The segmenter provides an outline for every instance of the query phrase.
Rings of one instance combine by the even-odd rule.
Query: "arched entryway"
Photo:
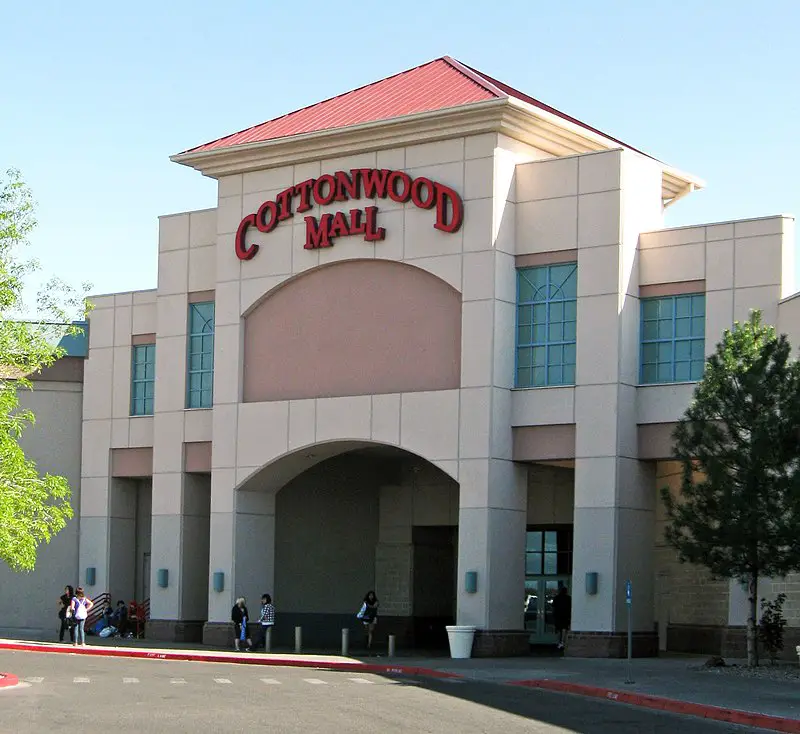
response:
[[[357,631],[356,613],[365,592],[374,588],[380,600],[380,639],[395,633],[400,645],[430,648],[446,644],[443,627],[455,621],[456,601],[457,533],[459,502],[457,482],[429,461],[397,447],[353,442],[342,442],[307,448],[284,457],[250,477],[237,491],[240,506],[268,508],[267,512],[242,517],[242,530],[248,538],[247,547],[237,539],[234,563],[237,593],[248,593],[254,612],[257,599],[265,590],[273,595],[279,616],[274,635],[276,644],[291,644],[296,624],[302,627],[306,647],[337,649],[344,626]],[[252,563],[250,545],[265,560],[261,569]],[[360,636],[355,636],[354,647],[360,645]]]

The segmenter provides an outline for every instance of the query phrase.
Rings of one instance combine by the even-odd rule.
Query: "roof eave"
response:
[[[706,184],[702,179],[682,171],[608,137],[566,120],[518,99],[509,98],[510,107],[523,111],[528,115],[538,119],[538,135],[551,137],[566,149],[560,155],[566,155],[623,148],[656,161],[662,168],[662,200],[667,201],[692,191],[705,188]]]
[[[171,161],[192,167],[207,176],[216,177],[319,158],[339,157],[347,154],[449,138],[465,134],[475,134],[489,130],[503,116],[501,111],[508,101],[504,99],[494,99],[475,103],[338,128],[334,128],[222,148],[200,151],[190,151],[170,156]]]
[[[618,142],[512,97],[504,97],[470,104],[344,127],[325,130],[223,148],[180,153],[169,157],[174,162],[191,167],[212,178],[326,158],[337,158],[357,153],[436,141],[453,137],[491,132],[501,133],[555,156],[572,155],[627,147]],[[668,201],[705,186],[702,180],[659,162],[662,167],[662,199]]]

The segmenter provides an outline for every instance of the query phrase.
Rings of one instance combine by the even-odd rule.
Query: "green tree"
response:
[[[15,570],[34,570],[38,546],[62,530],[73,513],[70,504],[70,490],[66,478],[49,474],[40,475],[34,463],[26,457],[19,443],[22,432],[36,419],[30,411],[18,409],[20,390],[32,389],[31,375],[50,365],[64,353],[57,345],[63,335],[78,330],[70,325],[71,317],[87,313],[85,300],[58,278],[47,282],[38,295],[36,309],[38,316],[32,320],[27,316],[24,298],[26,279],[40,267],[36,260],[23,258],[20,253],[35,225],[33,197],[17,170],[11,169],[0,180],[0,559]]]
[[[800,567],[800,363],[792,359],[789,341],[772,327],[762,324],[760,312],[753,310],[748,321],[727,330],[708,363],[689,406],[674,433],[674,454],[682,463],[681,495],[674,498],[666,488],[661,490],[667,513],[666,541],[677,550],[680,561],[706,566],[715,578],[736,579],[747,585],[749,605],[747,632],[747,665],[757,665],[757,603],[759,578],[785,575]]]

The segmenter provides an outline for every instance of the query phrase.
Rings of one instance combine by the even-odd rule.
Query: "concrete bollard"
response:
[[[800,645],[799,645],[797,646],[796,647],[796,652],[798,656],[798,661],[800,664]]]
[[[265,652],[270,654],[272,645],[271,646],[272,629],[272,625],[266,627],[265,642]]]
[[[341,643],[341,654],[344,658],[349,655],[349,634],[350,630],[347,628],[343,628],[341,632],[342,632]]]
[[[388,657],[395,657],[396,647],[396,636],[391,633],[388,637]]]
[[[302,626],[295,626],[295,652],[299,654],[302,650]]]

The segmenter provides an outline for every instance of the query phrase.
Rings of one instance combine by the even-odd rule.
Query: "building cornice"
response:
[[[439,141],[450,138],[487,133],[497,133],[530,145],[553,156],[573,155],[622,148],[619,143],[514,98],[501,98],[487,101],[356,125],[206,151],[186,152],[171,156],[171,161],[189,166],[212,178],[329,158],[339,158],[360,153]],[[661,163],[662,167],[662,199],[668,201],[688,190],[702,188],[704,182]]]

